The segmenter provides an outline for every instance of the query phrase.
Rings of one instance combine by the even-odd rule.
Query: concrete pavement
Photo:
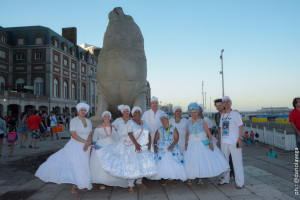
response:
[[[204,179],[204,186],[198,186],[195,180],[193,186],[189,188],[186,184],[179,181],[171,185],[162,186],[159,181],[151,181],[143,179],[148,189],[144,190],[140,190],[136,188],[134,194],[129,194],[126,189],[109,187],[104,190],[99,190],[99,185],[95,185],[91,191],[85,192],[79,191],[79,197],[72,197],[70,192],[71,184],[63,184],[59,185],[51,183],[44,183],[35,177],[34,173],[39,165],[50,155],[64,146],[68,139],[54,140],[50,142],[49,138],[45,141],[38,141],[40,149],[23,149],[18,146],[15,147],[15,157],[11,158],[7,157],[9,149],[6,145],[3,148],[2,157],[0,157],[0,199],[27,199],[34,200],[47,199],[51,200],[80,199],[124,199],[122,200],[131,199],[181,199],[199,199],[203,200],[208,199],[233,200],[238,199],[299,199],[299,196],[294,193],[297,184],[294,183],[294,173],[295,168],[294,164],[295,156],[295,152],[287,152],[277,149],[278,160],[267,157],[267,145],[260,144],[243,148],[243,154],[245,177],[245,184],[244,188],[239,190],[235,188],[233,179],[230,184],[219,186],[217,184],[218,177],[210,179]],[[66,132],[63,137],[69,137],[70,133]]]

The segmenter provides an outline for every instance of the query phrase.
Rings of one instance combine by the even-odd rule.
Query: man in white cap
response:
[[[143,113],[142,120],[146,121],[148,125],[149,125],[151,130],[151,134],[152,144],[153,144],[154,137],[157,130],[157,129],[161,127],[162,125],[160,118],[160,117],[163,112],[163,111],[159,109],[158,97],[152,97],[151,100],[151,109]]]
[[[230,153],[232,158],[235,176],[236,188],[241,189],[244,185],[244,174],[242,156],[242,141],[243,123],[242,118],[239,112],[231,110],[232,103],[230,97],[224,96],[222,100],[225,110],[221,117],[220,121],[220,125],[221,143],[221,150],[225,157],[228,162]],[[223,172],[223,177],[219,183],[221,185],[229,183],[230,179],[230,172]]]

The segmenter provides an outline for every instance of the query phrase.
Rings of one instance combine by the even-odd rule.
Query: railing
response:
[[[275,128],[274,127],[271,131],[266,129],[266,127],[263,127],[263,129],[259,129],[257,125],[255,129],[255,127],[252,127],[244,126],[243,128],[243,132],[249,131],[247,132],[250,133],[251,129],[254,133],[258,133],[259,135],[259,142],[271,145],[278,148],[289,151],[291,151],[295,150],[296,146],[296,142],[295,135],[293,134],[287,134],[285,129],[283,132],[284,133],[277,132]]]

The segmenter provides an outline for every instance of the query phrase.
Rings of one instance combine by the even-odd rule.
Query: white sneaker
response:
[[[199,177],[198,184],[199,185],[203,185],[204,183],[202,179],[200,178]]]

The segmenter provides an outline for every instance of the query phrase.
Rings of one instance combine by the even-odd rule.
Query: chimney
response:
[[[73,43],[75,46],[76,48],[77,44],[77,28],[75,27],[68,27],[66,28],[62,28],[62,36]]]

